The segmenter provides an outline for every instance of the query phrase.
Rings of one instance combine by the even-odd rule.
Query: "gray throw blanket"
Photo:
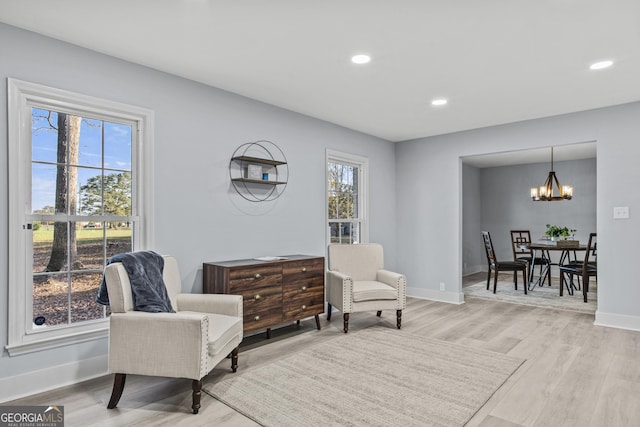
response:
[[[166,288],[163,278],[164,258],[155,252],[151,251],[140,251],[134,252],[118,254],[112,257],[107,261],[107,265],[117,262],[121,262],[128,274],[131,285],[133,303],[135,311],[154,312],[174,312]],[[96,302],[103,305],[109,305],[109,300],[106,282],[105,283],[104,275],[96,297]]]

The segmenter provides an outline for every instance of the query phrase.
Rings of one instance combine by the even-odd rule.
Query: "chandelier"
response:
[[[530,194],[533,201],[551,201],[570,200],[573,195],[573,187],[569,185],[563,185],[561,186],[556,176],[553,166],[553,147],[551,147],[551,169],[544,184],[538,188],[535,187],[531,188]],[[559,195],[554,195],[554,183],[558,191]]]

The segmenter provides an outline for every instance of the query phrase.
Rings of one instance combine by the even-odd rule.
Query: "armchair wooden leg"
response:
[[[234,373],[237,371],[238,363],[238,347],[237,347],[233,349],[231,353],[231,362],[232,360],[231,368]]]
[[[344,313],[343,315],[344,333],[347,333],[348,331],[349,313]]]
[[[115,373],[114,382],[111,397],[109,402],[107,406],[108,409],[112,409],[116,407],[122,395],[125,384],[126,374]]]
[[[193,398],[193,402],[192,406],[193,414],[198,414],[199,410],[201,406],[200,402],[201,398],[201,393],[202,381],[200,380],[193,380],[192,383],[192,388],[193,392],[192,394]]]
[[[379,317],[381,317],[382,311],[377,311],[377,314],[375,314]]]
[[[396,315],[397,313],[397,329],[401,329],[401,324],[402,310],[397,310]]]
[[[332,312],[332,307],[330,303],[327,303],[327,321],[330,321]]]

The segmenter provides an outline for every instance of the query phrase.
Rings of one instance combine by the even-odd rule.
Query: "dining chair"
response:
[[[589,281],[590,277],[595,277],[597,282],[597,233],[590,233],[583,261],[571,261],[563,265],[559,266],[560,274],[560,289],[559,294],[563,297],[563,289],[566,285],[569,294],[573,295],[574,283],[574,276],[582,279],[582,287],[584,303],[588,300],[587,295],[589,288]],[[565,274],[569,277],[569,281],[565,283]]]
[[[538,257],[534,257],[534,251],[527,246],[531,243],[531,236],[529,230],[510,230],[511,237],[512,249],[514,261],[526,261],[530,269],[532,265],[539,265],[539,274],[541,275],[546,266],[550,264],[550,258],[547,251],[547,256]],[[542,286],[546,280],[548,281],[548,285],[551,286],[551,268],[546,268],[546,274],[541,283]],[[530,271],[531,276],[534,271]],[[514,276],[518,273],[514,272]],[[529,276],[529,280],[533,279]]]
[[[529,264],[525,261],[499,261],[496,257],[490,234],[488,231],[482,231],[482,233],[488,265],[487,290],[489,290],[491,276],[491,272],[494,271],[494,278],[493,293],[496,293],[498,277],[499,271],[509,271],[514,272],[514,280],[515,290],[518,290],[517,273],[518,271],[522,271],[523,277],[523,282],[524,293],[527,294],[527,288],[528,268]]]

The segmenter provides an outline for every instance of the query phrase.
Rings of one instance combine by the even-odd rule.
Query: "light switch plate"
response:
[[[628,219],[629,217],[629,208],[627,207],[614,207],[613,210],[613,218],[616,219]]]

